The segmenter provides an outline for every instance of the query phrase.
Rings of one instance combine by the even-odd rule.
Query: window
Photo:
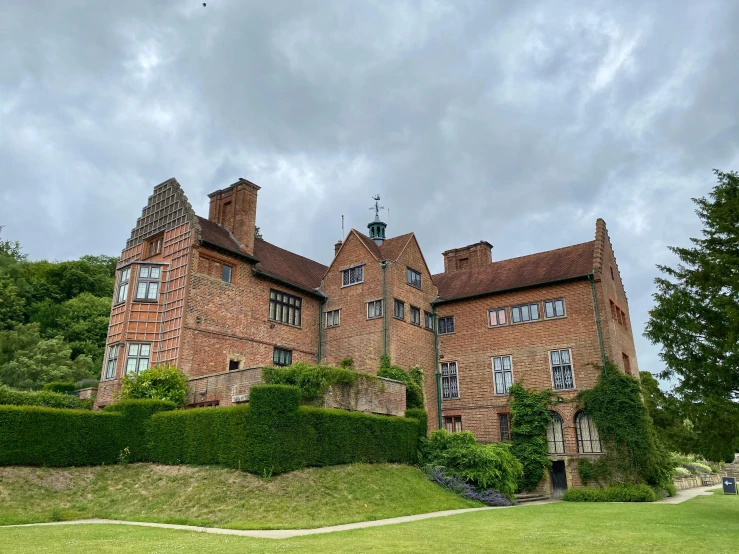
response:
[[[554,300],[549,300],[544,302],[544,315],[546,319],[565,317],[564,299],[556,299]]]
[[[454,320],[453,316],[445,316],[447,317],[442,317],[438,319],[438,330],[439,334],[448,334],[454,332]]]
[[[161,274],[161,268],[157,266],[141,266],[139,270],[135,300],[140,301],[157,301],[159,292],[159,281]]]
[[[550,411],[549,413],[550,417],[547,427],[548,450],[550,454],[565,454],[565,446],[563,422],[562,418],[558,413]]]
[[[270,290],[269,318],[270,320],[294,326],[301,326],[301,310],[302,302],[301,298],[297,297],[275,290]]]
[[[614,267],[610,266],[610,270],[611,278],[615,280],[615,278],[613,268]]]
[[[510,414],[506,413],[497,414],[499,418],[500,438],[501,441],[511,441],[510,424]]]
[[[602,446],[597,429],[588,415],[580,411],[576,416],[575,423],[577,437],[578,453],[602,453]]]
[[[408,267],[406,271],[407,283],[416,288],[421,289],[421,276],[420,272],[414,270],[409,268]]]
[[[574,380],[570,352],[569,350],[556,350],[549,353],[552,369],[554,390],[561,390],[574,389]]]
[[[609,300],[610,308],[611,308],[612,318],[618,322],[624,329],[628,329],[626,315],[624,311],[616,304],[615,304],[613,300]]]
[[[292,361],[292,352],[293,351],[276,347],[275,346],[273,354],[273,364],[276,366],[286,366],[291,365]]]
[[[498,309],[493,309],[489,310],[489,326],[493,327],[498,326],[506,325],[507,321],[505,308],[500,308]]]
[[[370,319],[382,317],[383,313],[383,300],[377,300],[375,301],[371,301],[367,303],[367,315],[368,319]]]
[[[427,329],[433,330],[433,314],[428,312],[424,311],[424,327]]]
[[[394,301],[394,317],[400,319],[404,319],[404,302],[396,299]]]
[[[108,355],[106,363],[105,379],[115,379],[117,367],[120,345],[113,345],[108,347]]]
[[[495,393],[500,395],[507,394],[509,389],[513,384],[511,358],[510,356],[492,357],[494,382],[495,384]]]
[[[458,432],[462,432],[461,416],[444,416],[444,426],[447,432],[451,433]]]
[[[342,271],[342,286],[347,286],[364,282],[363,281],[363,266],[359,265]]]
[[[457,372],[457,362],[446,362],[441,364],[442,370],[442,384],[443,398],[448,399],[459,398],[459,394]]]
[[[128,349],[126,367],[126,374],[138,374],[142,371],[146,370],[149,366],[151,344],[129,344]]]
[[[630,375],[632,374],[631,369],[629,356],[625,353],[622,353],[623,364],[624,370],[626,374]]]
[[[516,306],[511,308],[511,317],[512,323],[517,323],[535,321],[540,319],[538,303],[525,304],[527,305]]]
[[[161,254],[162,250],[163,240],[163,234],[160,234],[151,238],[146,242],[146,246],[145,257],[148,258],[156,255]]]
[[[228,367],[229,371],[234,371],[240,369],[240,361],[235,359],[231,359],[230,358]]]
[[[326,328],[339,326],[340,322],[340,310],[326,311]]]
[[[118,289],[116,297],[116,303],[122,303],[126,301],[128,293],[130,277],[131,267],[119,271],[119,276]]]
[[[420,318],[420,314],[421,312],[419,308],[412,306],[410,308],[410,320],[411,324],[415,325],[420,326],[421,323]]]
[[[224,282],[231,283],[232,281],[232,276],[233,270],[232,266],[230,266],[225,264],[223,265],[222,266],[222,273],[221,277]]]
[[[628,329],[627,320],[625,312],[622,309],[621,311],[621,323],[624,328],[624,329]]]

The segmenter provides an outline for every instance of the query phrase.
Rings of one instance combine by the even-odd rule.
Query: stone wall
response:
[[[715,485],[721,485],[721,477],[717,474],[701,474],[701,475],[673,478],[673,481],[678,491],[697,487]]]
[[[82,400],[91,398],[97,394],[98,388],[96,387],[91,387],[82,389],[76,391],[78,398]]]

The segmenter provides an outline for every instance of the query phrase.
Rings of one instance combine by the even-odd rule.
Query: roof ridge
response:
[[[262,238],[255,237],[255,241],[258,240],[272,247],[292,255],[321,266],[326,269],[329,267],[325,265],[312,259],[281,247]]]

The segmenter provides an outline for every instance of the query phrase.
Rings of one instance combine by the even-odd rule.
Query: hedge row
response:
[[[615,485],[604,488],[582,488],[570,489],[565,492],[562,500],[576,502],[653,502],[657,500],[657,496],[654,490],[646,484],[638,484],[636,485]]]
[[[152,417],[149,433],[153,460],[171,464],[220,464],[260,474],[280,473],[309,466],[324,466],[358,462],[390,462],[413,463],[416,459],[419,424],[417,420],[299,406],[300,392],[297,388],[279,385],[267,385],[252,388],[249,406],[213,409],[206,408],[157,414]]]
[[[418,436],[426,430],[418,426],[425,413],[414,413],[416,418],[401,418],[300,406],[300,391],[294,387],[275,385],[252,387],[250,405],[213,409],[174,410],[173,403],[150,400],[126,401],[111,405],[102,412],[91,412],[31,407],[0,407],[0,465],[78,466],[118,462],[124,448],[129,448],[128,461],[149,461],[169,464],[224,465],[260,474],[280,473],[309,466],[323,466],[359,462],[389,462],[412,463],[416,461]]]
[[[52,408],[65,408],[89,410],[92,408],[92,399],[81,400],[73,395],[46,390],[33,392],[12,390],[3,385],[0,385],[0,405],[29,406],[40,406]]]

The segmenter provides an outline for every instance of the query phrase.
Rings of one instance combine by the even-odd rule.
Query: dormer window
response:
[[[146,241],[145,252],[145,257],[149,258],[162,253],[163,243],[163,232]]]
[[[358,284],[363,282],[363,265],[359,265],[348,269],[342,270],[342,287]]]

